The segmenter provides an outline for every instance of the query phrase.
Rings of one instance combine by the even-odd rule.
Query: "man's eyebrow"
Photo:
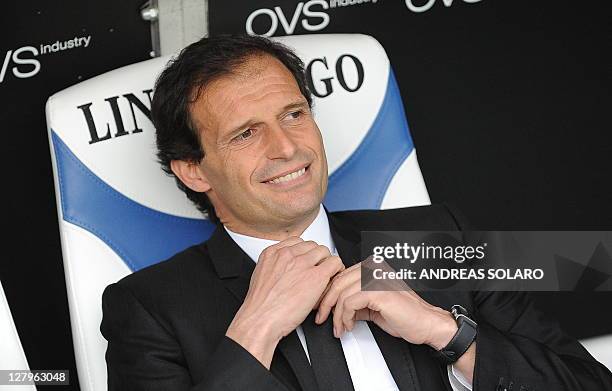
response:
[[[245,121],[240,125],[232,128],[232,130],[225,133],[222,137],[222,141],[238,133],[254,123],[252,119],[250,119]],[[290,103],[285,106],[281,109],[281,113],[284,113],[290,110],[300,108],[304,109],[309,108],[308,102],[305,100],[299,100]]]
[[[306,108],[309,106],[308,105],[307,101],[303,100],[299,100],[288,104],[282,110],[283,113],[289,110],[297,108]]]

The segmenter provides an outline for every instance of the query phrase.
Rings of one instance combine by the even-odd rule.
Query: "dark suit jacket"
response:
[[[208,241],[188,249],[163,262],[139,271],[106,288],[103,297],[102,335],[108,340],[107,361],[109,390],[169,390],[173,391],[190,390],[318,390],[312,370],[295,331],[280,341],[269,371],[247,351],[224,334],[243,300],[255,265],[220,226]],[[479,325],[474,383],[474,391],[612,390],[612,376],[606,368],[593,359],[577,341],[564,334],[555,323],[547,320],[535,309],[527,294],[518,292],[456,292],[451,294],[437,292],[420,295],[431,304],[448,309],[454,304],[462,304],[473,314]],[[445,205],[381,211],[354,211],[330,213],[329,218],[332,236],[341,257],[347,267],[359,261],[360,230],[456,230],[464,227]],[[387,334],[371,322],[370,327],[391,372],[400,390],[440,391],[450,389],[445,367],[431,358],[429,347],[413,345]]]

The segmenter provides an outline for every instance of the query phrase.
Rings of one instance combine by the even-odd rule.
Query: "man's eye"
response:
[[[302,114],[302,112],[303,111],[300,110],[296,111],[289,113],[289,116],[294,119],[295,119],[299,118]]]
[[[234,138],[234,141],[243,141],[249,138],[253,135],[253,131],[252,129],[248,129],[246,130]]]

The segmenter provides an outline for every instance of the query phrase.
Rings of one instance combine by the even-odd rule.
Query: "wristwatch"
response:
[[[439,351],[434,351],[434,355],[438,360],[447,365],[455,362],[464,354],[475,339],[477,334],[477,323],[469,317],[469,315],[466,309],[460,305],[453,305],[451,308],[451,313],[457,323],[458,329],[456,333],[447,345]]]

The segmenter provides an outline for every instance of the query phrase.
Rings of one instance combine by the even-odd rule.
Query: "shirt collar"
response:
[[[321,204],[318,214],[314,220],[305,230],[300,237],[306,241],[313,241],[320,245],[324,245],[330,249],[330,252],[335,253],[335,247],[332,238],[327,215]],[[238,245],[254,262],[258,261],[260,255],[264,249],[274,244],[278,243],[278,241],[259,238],[236,233],[231,231],[224,226],[224,228],[229,235]]]

